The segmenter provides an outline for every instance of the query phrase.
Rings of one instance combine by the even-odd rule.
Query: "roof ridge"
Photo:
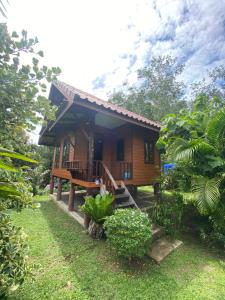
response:
[[[134,112],[128,110],[118,105],[109,102],[84,91],[70,85],[62,81],[57,80],[52,83],[57,87],[62,88],[66,88],[68,89],[70,93],[78,94],[86,97],[86,99],[90,101],[90,100],[95,101],[96,104],[101,105],[102,105],[106,108],[111,109],[128,116],[129,117],[136,119],[141,122],[148,123],[159,128],[161,127],[161,124],[157,122],[140,115]]]

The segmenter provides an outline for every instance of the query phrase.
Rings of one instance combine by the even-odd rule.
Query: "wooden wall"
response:
[[[149,140],[155,143],[156,143],[158,136],[159,135],[154,132],[146,129],[147,130],[137,127],[133,127],[133,176],[136,184],[139,185],[143,185],[149,183],[149,184],[154,183],[155,179],[160,175],[160,156],[155,147],[154,150],[154,162],[153,164],[149,164],[145,163],[144,158],[144,140]]]
[[[154,151],[154,156],[155,160],[153,164],[146,164],[144,160],[144,140],[149,140],[155,143],[159,134],[147,129],[133,125],[127,124],[113,130],[106,129],[98,126],[95,127],[95,133],[102,135],[104,141],[103,148],[103,160],[111,172],[114,178],[117,179],[119,174],[120,166],[120,162],[117,162],[116,157],[116,144],[118,139],[124,139],[124,145],[125,151],[124,156],[124,161],[133,163],[133,179],[128,181],[130,184],[141,185],[153,184],[155,180],[160,174],[160,156],[156,149]],[[83,168],[87,167],[88,153],[88,141],[82,132],[77,129],[74,133],[73,145],[75,143],[75,153],[72,145],[70,145],[69,160],[76,160],[84,162]],[[63,134],[59,139],[62,140],[67,134]]]

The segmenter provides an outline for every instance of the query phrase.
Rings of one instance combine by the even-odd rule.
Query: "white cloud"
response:
[[[30,35],[37,35],[40,41],[40,47],[45,53],[45,63],[50,66],[60,66],[63,72],[61,79],[79,88],[93,93],[93,81],[97,76],[104,77],[105,87],[95,90],[94,93],[105,98],[108,92],[125,81],[135,82],[136,78],[135,71],[143,65],[145,60],[153,55],[160,55],[169,54],[176,57],[186,65],[182,78],[188,84],[203,77],[208,69],[225,62],[225,0],[216,1],[212,0],[122,0],[67,0],[63,1],[55,0],[19,0],[21,1],[11,0],[8,10],[8,22],[10,30],[18,30],[27,29]]]

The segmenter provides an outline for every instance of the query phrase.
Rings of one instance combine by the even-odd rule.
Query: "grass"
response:
[[[34,211],[27,209],[20,213],[13,213],[13,219],[16,224],[23,227],[29,238],[31,262],[35,265],[33,280],[27,280],[22,287],[9,297],[9,299],[98,299],[168,299],[225,299],[225,260],[214,253],[210,253],[201,245],[187,237],[183,239],[184,245],[164,260],[159,267],[147,257],[143,262],[132,267],[123,261],[118,259],[110,250],[104,241],[94,241],[89,238],[79,224],[64,213],[52,202],[45,196],[38,199],[41,203],[40,209]]]

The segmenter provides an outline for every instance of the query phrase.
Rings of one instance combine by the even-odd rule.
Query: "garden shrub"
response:
[[[152,230],[150,221],[147,214],[143,213],[139,210],[131,209],[119,209],[115,211],[114,215],[107,217],[104,225],[106,236],[110,244],[119,256],[126,257],[124,258],[140,257],[144,256],[150,245],[152,234]]]
[[[182,195],[174,192],[172,195],[168,196],[163,196],[163,197],[160,201],[156,202],[156,203],[154,207],[150,213],[151,219],[152,217],[153,222],[164,227],[165,229],[169,234],[174,236],[180,228],[182,224],[182,219],[184,208],[184,206],[183,202]]]
[[[30,268],[28,262],[28,246],[26,242],[26,236],[20,228],[16,227],[12,224],[9,216],[0,212],[0,297],[1,297],[16,289],[21,285],[28,274],[30,274]]]

